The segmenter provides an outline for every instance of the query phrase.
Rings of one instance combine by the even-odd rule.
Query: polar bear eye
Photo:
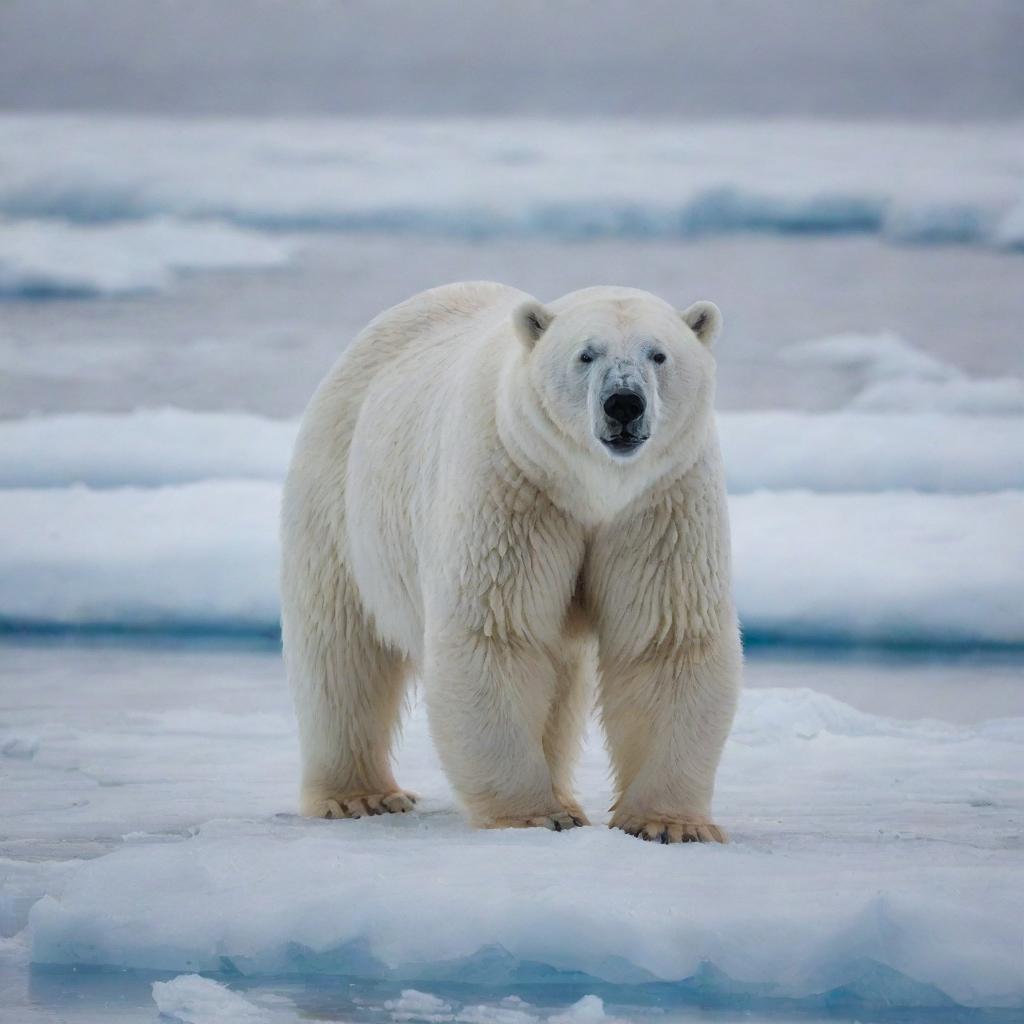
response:
[[[594,362],[594,355],[588,350],[584,350],[579,356],[579,362],[587,364]]]
[[[652,361],[657,364],[663,364],[666,360],[666,355],[661,352],[656,352],[651,355]]]

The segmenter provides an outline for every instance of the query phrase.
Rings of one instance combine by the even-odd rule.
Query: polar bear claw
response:
[[[306,816],[330,819],[350,819],[387,814],[403,814],[412,811],[417,803],[417,798],[414,794],[403,791],[385,793],[346,795],[342,794],[318,796],[303,801],[303,812]]]

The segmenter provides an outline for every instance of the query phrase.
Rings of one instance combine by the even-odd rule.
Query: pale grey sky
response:
[[[888,116],[951,119],[1024,115],[1024,2],[1010,0],[429,0],[0,0],[0,109],[48,109],[205,114],[509,114],[677,116]]]

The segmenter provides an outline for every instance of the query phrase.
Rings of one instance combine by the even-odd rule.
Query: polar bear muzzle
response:
[[[620,386],[611,391],[602,401],[606,429],[601,439],[602,443],[614,453],[622,455],[633,454],[650,436],[645,417],[647,402],[642,392],[635,388]]]

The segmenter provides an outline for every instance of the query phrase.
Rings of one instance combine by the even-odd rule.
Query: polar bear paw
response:
[[[637,817],[631,817],[611,822],[611,827],[620,829],[631,835],[647,841],[668,844],[697,842],[725,844],[729,841],[724,829],[709,822]]]
[[[580,827],[589,823],[581,811],[562,810],[554,813],[522,817],[499,817],[483,823],[483,828],[494,829],[539,827],[558,832]]]
[[[323,794],[303,798],[302,811],[305,816],[332,819],[357,818],[392,813],[406,813],[414,809],[417,799],[416,795],[405,791],[396,790],[386,793],[347,795],[343,794]]]

